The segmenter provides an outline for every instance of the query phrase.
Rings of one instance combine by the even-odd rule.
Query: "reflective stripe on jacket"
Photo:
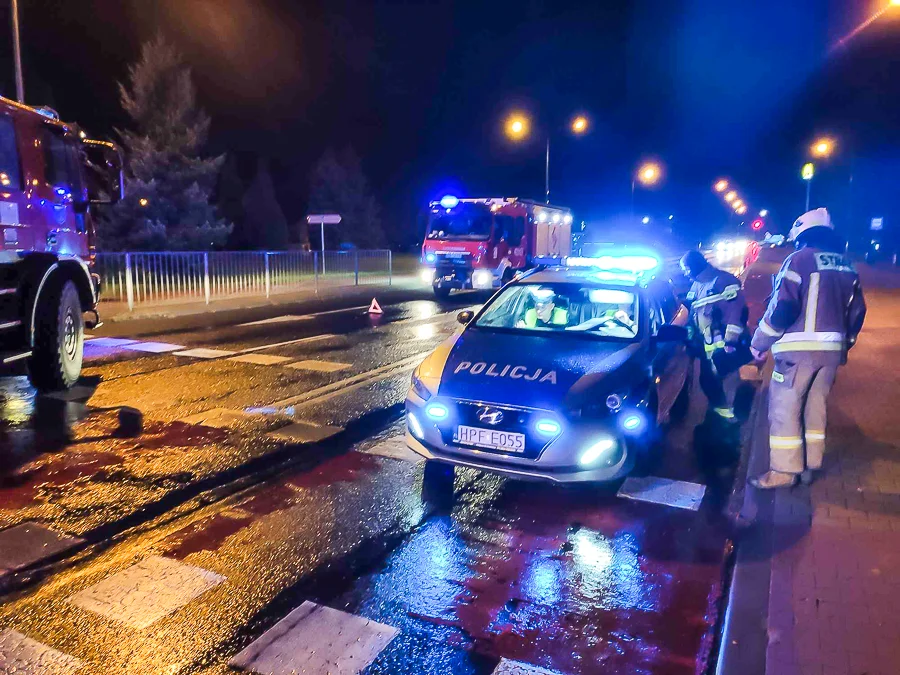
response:
[[[840,253],[827,252],[810,247],[806,247],[789,255],[775,279],[774,290],[767,309],[752,339],[752,346],[762,352],[768,351],[794,362],[813,361],[827,365],[841,363],[846,351],[853,343],[862,327],[866,311],[865,301],[857,273],[849,259]]]
[[[740,282],[737,278],[728,273],[710,266],[698,275],[693,284],[687,297],[691,310],[692,318],[702,337],[707,355],[727,344],[737,344],[746,330],[746,316],[747,308]]]

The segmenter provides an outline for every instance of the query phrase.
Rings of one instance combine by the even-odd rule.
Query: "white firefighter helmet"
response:
[[[789,233],[788,238],[789,241],[795,241],[800,234],[814,227],[826,227],[830,229],[834,228],[829,212],[826,208],[820,208],[806,212],[800,216],[794,223]]]

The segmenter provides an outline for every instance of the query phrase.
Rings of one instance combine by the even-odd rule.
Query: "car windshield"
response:
[[[492,223],[492,214],[485,208],[465,205],[453,212],[436,214],[431,217],[427,238],[431,239],[452,240],[485,240],[490,236]]]
[[[638,332],[638,296],[633,292],[626,289],[573,283],[553,284],[517,284],[509,287],[490,303],[475,323],[477,328],[500,329],[526,333],[548,333],[581,334],[608,339],[634,339]]]

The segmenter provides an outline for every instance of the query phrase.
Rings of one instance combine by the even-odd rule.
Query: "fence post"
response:
[[[358,249],[354,249],[355,257],[355,285],[358,286],[359,284],[359,253]]]
[[[204,285],[205,301],[207,305],[210,303],[210,289],[209,266],[209,259],[208,252],[204,252],[203,256],[204,262]]]
[[[319,286],[319,281],[318,258],[318,252],[313,251],[313,258],[315,277],[315,293],[318,294]]]
[[[388,250],[388,270],[389,282],[389,286],[392,286],[392,254],[391,250]]]
[[[265,282],[266,298],[268,299],[270,296],[270,266],[269,251],[264,253],[265,259]]]
[[[125,253],[125,279],[127,302],[129,311],[133,311],[134,303],[134,294],[131,263],[131,253]]]

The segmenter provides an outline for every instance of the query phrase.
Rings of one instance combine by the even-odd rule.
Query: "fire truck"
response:
[[[429,204],[428,224],[422,249],[422,279],[431,283],[436,296],[445,299],[453,289],[474,289],[489,290],[507,283],[517,271],[528,269],[537,257],[558,257],[571,255],[573,217],[569,209],[517,198],[461,198],[447,196]]]
[[[90,140],[77,126],[62,122],[56,112],[48,108],[34,108],[0,97],[0,320],[0,370],[5,374],[20,374],[24,368],[36,389],[44,392],[70,388],[80,376],[83,357],[84,330],[98,326],[99,276],[92,271],[95,247],[94,208],[117,201],[122,197],[122,159],[120,149],[112,143]]]

